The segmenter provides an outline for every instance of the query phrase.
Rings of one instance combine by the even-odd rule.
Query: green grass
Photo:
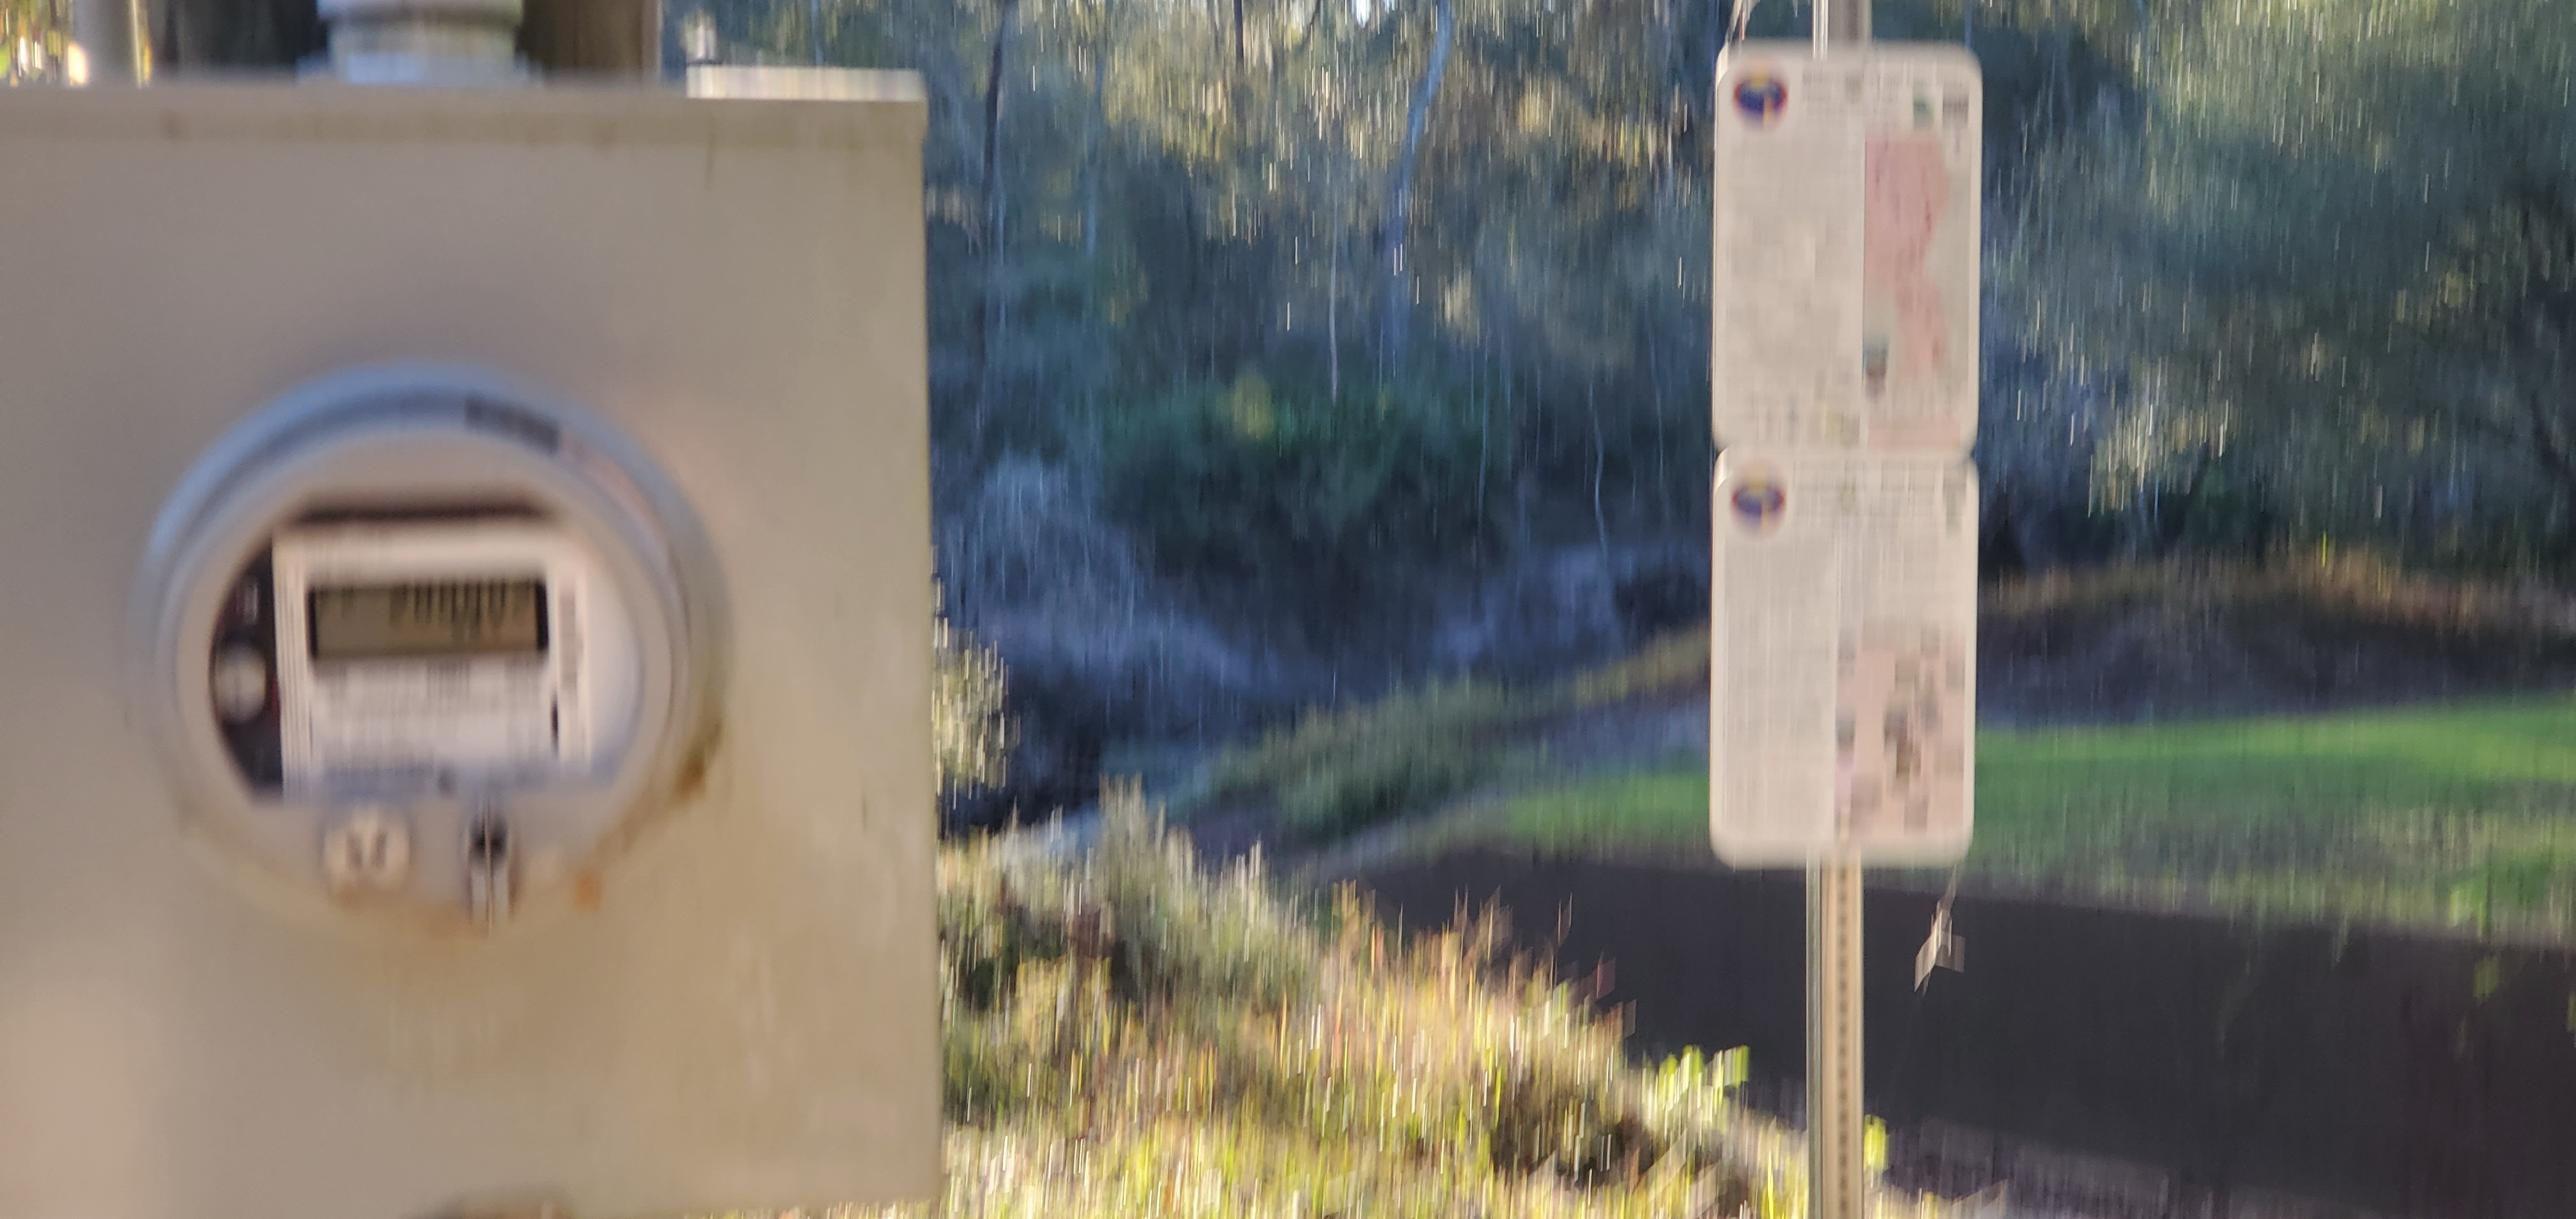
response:
[[[1523,687],[1467,680],[1426,685],[1356,708],[1310,714],[1291,727],[1268,734],[1250,747],[1228,752],[1212,763],[1198,809],[1257,799],[1273,803],[1283,835],[1300,843],[1321,843],[1436,805],[1511,772],[1527,757],[1526,738],[1552,720],[1650,693],[1705,685],[1709,641],[1704,630],[1659,639],[1621,662],[1550,685]]]
[[[1742,1051],[1631,1066],[1615,1019],[1602,1019],[1582,995],[1513,959],[1494,920],[1462,920],[1442,934],[1396,937],[1372,921],[1354,898],[1292,903],[1250,862],[1211,876],[1132,790],[1112,794],[1102,840],[1080,857],[1052,857],[1026,836],[999,836],[944,849],[940,863],[947,1194],[938,1205],[866,1213],[951,1219],[1294,1216],[1654,1219],[1739,1212],[1780,1219],[1804,1212],[1795,1136],[1737,1107],[1728,1090],[1743,1079]],[[1875,1219],[1940,1214],[1934,1202],[1883,1193]]]
[[[1529,845],[1558,850],[1610,845],[1656,848],[1675,846],[1708,850],[1709,794],[1706,766],[1677,766],[1667,769],[1616,773],[1530,791],[1486,810],[1471,810],[1450,828],[1454,831],[1490,831],[1493,836]]]
[[[2512,929],[2564,936],[2576,932],[2576,699],[2554,697],[2460,703],[2412,709],[2110,728],[1980,732],[1976,832],[1968,866],[1976,874],[2068,884],[2110,896],[2204,901],[2235,909]],[[1685,766],[1572,780],[1464,814],[1431,832],[1439,840],[1498,838],[1557,850],[1706,851],[1708,785],[1696,761]]]

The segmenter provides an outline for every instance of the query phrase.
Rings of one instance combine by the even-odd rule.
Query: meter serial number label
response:
[[[533,653],[543,652],[548,644],[547,587],[541,579],[517,579],[318,586],[307,591],[309,653],[316,661]]]

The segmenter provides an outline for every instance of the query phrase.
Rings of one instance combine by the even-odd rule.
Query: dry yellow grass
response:
[[[1727,1094],[1742,1060],[1693,1055],[1641,1070],[1623,1060],[1617,1028],[1596,1018],[1579,995],[1509,958],[1490,919],[1400,944],[1346,897],[1307,910],[1281,900],[1253,863],[1210,876],[1132,791],[1115,796],[1105,838],[1084,857],[1062,858],[1031,837],[997,838],[949,849],[942,860],[949,1191],[937,1206],[863,1212],[870,1217],[1125,1219],[1148,1216],[1299,1219],[1787,1218],[1804,1212],[1796,1136],[1739,1111]],[[1878,1211],[1885,1218],[1936,1213],[1932,1202],[1887,1196]]]
[[[2287,602],[2305,604],[2346,618],[2437,632],[2497,632],[2557,634],[2576,632],[2576,620],[2564,595],[2536,587],[2452,579],[2408,571],[2366,552],[2328,551],[2310,559],[2259,564],[2236,561],[2172,562],[2050,572],[2041,576],[1989,584],[1980,594],[1981,614],[2009,618],[2064,610],[2105,609],[2133,603],[2160,603],[2179,608]]]

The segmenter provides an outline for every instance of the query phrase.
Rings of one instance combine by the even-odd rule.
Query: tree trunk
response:
[[[1694,81],[1706,81],[1707,87],[1704,97],[1704,108],[1698,117],[1704,122],[1714,124],[1718,106],[1715,64],[1726,45],[1728,33],[1734,19],[1729,0],[1709,0],[1711,14],[1707,26],[1700,60],[1692,69]],[[1749,4],[1752,0],[1733,0],[1733,3]]]
[[[1338,403],[1340,394],[1340,347],[1338,337],[1338,280],[1342,249],[1341,234],[1337,226],[1333,237],[1328,270],[1327,315],[1328,397]]]
[[[1234,58],[1238,71],[1244,67],[1246,60],[1245,37],[1245,16],[1243,0],[1232,0],[1233,44]]]
[[[1081,166],[1082,178],[1081,226],[1083,321],[1101,350],[1107,349],[1109,337],[1102,326],[1099,304],[1101,278],[1098,255],[1103,131],[1106,126],[1105,103],[1105,78],[1114,42],[1111,24],[1114,9],[1109,0],[1102,0],[1099,6],[1100,26],[1090,54],[1091,94],[1085,119]],[[1083,380],[1082,402],[1086,416],[1096,416],[1097,394],[1102,378],[1097,365]]]
[[[1328,166],[1326,197],[1333,214],[1328,261],[1327,326],[1328,396],[1331,401],[1338,402],[1340,397],[1340,346],[1338,334],[1338,310],[1339,276],[1345,238],[1342,221],[1341,199],[1338,193],[1342,168],[1340,147],[1337,143]]]
[[[1606,448],[1597,400],[1595,378],[1587,374],[1585,386],[1587,411],[1589,415],[1595,453],[1592,477],[1592,507],[1595,520],[1599,550],[1605,578],[1613,577],[1612,552],[1603,501],[1603,488],[1606,469]]]
[[[998,239],[1003,207],[999,159],[999,127],[1002,116],[1008,41],[1019,0],[999,0],[999,13],[990,53],[983,109],[984,120],[980,187],[982,191],[984,208],[982,240],[989,247]]]
[[[1387,359],[1390,363],[1401,356],[1406,337],[1406,320],[1410,311],[1409,272],[1405,262],[1407,224],[1419,147],[1427,126],[1430,108],[1440,88],[1453,38],[1454,16],[1451,0],[1436,0],[1434,37],[1421,81],[1410,105],[1403,144],[1395,169],[1386,224],[1388,259],[1383,326]]]
[[[978,237],[985,259],[983,292],[976,318],[974,341],[974,396],[973,441],[976,451],[981,451],[990,413],[991,349],[1001,289],[1004,206],[999,149],[999,129],[1003,108],[1008,42],[1019,0],[999,0],[999,14],[992,40],[984,102],[984,126],[980,186],[983,196],[983,215]]]
[[[1103,0],[1100,6],[1101,27],[1091,53],[1091,86],[1090,107],[1085,119],[1082,234],[1083,254],[1087,271],[1096,271],[1097,242],[1099,218],[1100,158],[1101,131],[1106,127],[1105,104],[1105,78],[1110,55],[1115,44],[1110,25],[1114,10],[1111,0]]]
[[[1676,517],[1669,482],[1669,446],[1666,436],[1666,399],[1660,347],[1656,339],[1658,326],[1650,322],[1644,328],[1646,357],[1655,440],[1656,468],[1655,485],[1658,520],[1667,532],[1674,527]]]
[[[1081,245],[1086,272],[1096,273],[1099,208],[1100,169],[1098,163],[1099,130],[1103,123],[1099,81],[1095,78],[1091,110],[1085,115],[1082,159],[1083,195],[1081,222]]]

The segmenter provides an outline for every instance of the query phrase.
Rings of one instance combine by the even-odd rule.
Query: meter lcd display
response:
[[[547,589],[542,579],[518,579],[333,586],[316,586],[306,593],[310,655],[318,661],[542,652],[548,644]]]

